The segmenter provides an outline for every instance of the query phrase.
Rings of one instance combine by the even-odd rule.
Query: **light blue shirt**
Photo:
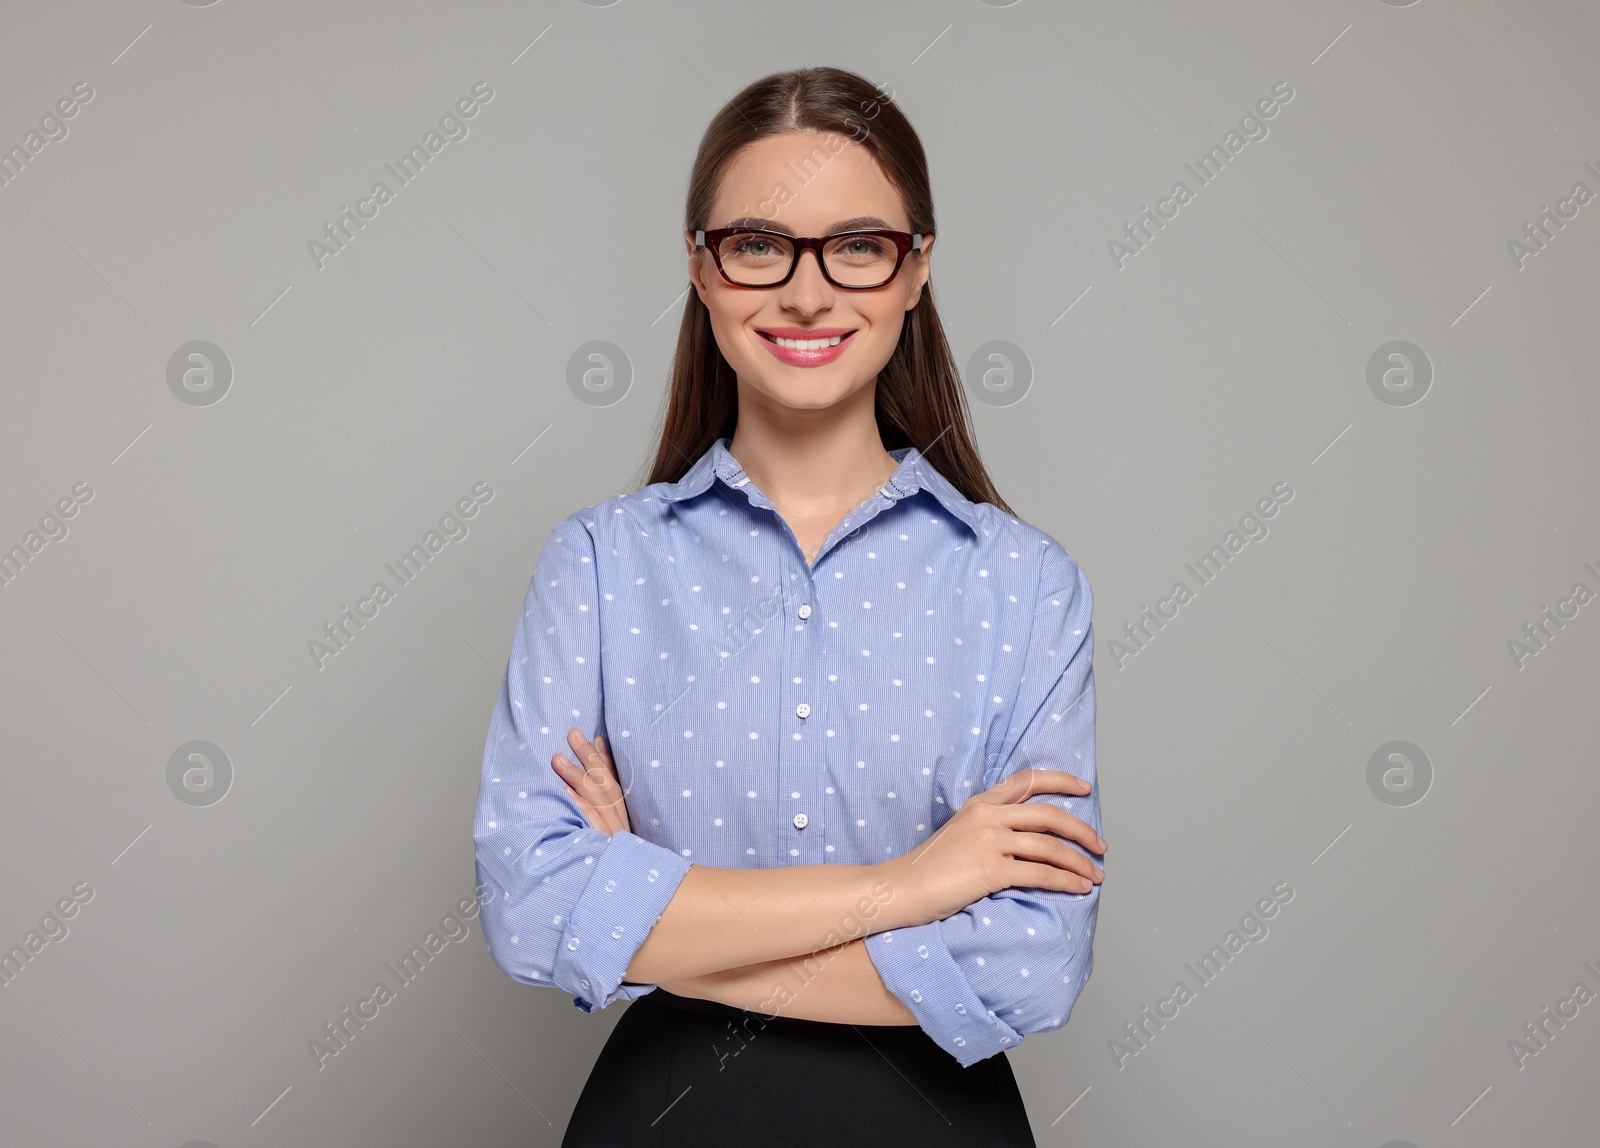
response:
[[[532,576],[487,736],[474,829],[484,932],[495,964],[518,982],[563,988],[584,1012],[653,991],[658,985],[621,983],[629,963],[692,865],[746,868],[889,861],[925,841],[971,796],[1025,767],[1066,771],[1096,783],[1091,587],[1072,555],[1050,536],[988,504],[972,504],[912,446],[891,452],[900,465],[888,482],[841,521],[809,567],[788,525],[737,463],[720,438],[677,483],[656,483],[572,513],[549,533]],[[1093,968],[1092,942],[1100,885],[1083,894],[1010,887],[940,921],[876,932],[862,910],[843,919],[831,945],[861,936],[881,979],[939,1045],[966,1066],[1065,1024]],[[610,836],[591,827],[550,764],[572,728],[606,737],[624,788],[631,829]],[[1037,794],[1101,830],[1098,784],[1085,796]]]

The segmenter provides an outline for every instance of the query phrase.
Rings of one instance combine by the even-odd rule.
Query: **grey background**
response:
[[[483,740],[520,601],[549,526],[572,511],[637,485],[688,284],[679,232],[688,165],[710,115],[750,79],[805,62],[852,67],[893,93],[927,144],[940,217],[933,284],[960,363],[995,340],[1014,344],[1029,389],[971,403],[984,456],[1006,498],[1080,560],[1097,595],[1100,779],[1109,849],[1095,973],[1067,1026],[1011,1053],[1041,1144],[1574,1145],[1592,1134],[1600,1002],[1586,1006],[1521,1068],[1507,1043],[1600,969],[1593,757],[1600,603],[1590,604],[1519,670],[1506,643],[1580,581],[1599,591],[1593,313],[1600,202],[1592,202],[1519,269],[1506,244],[1580,181],[1600,193],[1596,8],[1586,3],[1050,4],[211,4],[7,5],[0,19],[0,147],[13,147],[81,80],[95,95],[0,194],[4,279],[0,545],[16,546],[78,482],[94,495],[0,594],[6,798],[0,808],[0,946],[18,945],[81,882],[93,895],[0,994],[0,1136],[8,1145],[555,1144],[619,1007],[586,1018],[561,991],[518,986],[493,967],[476,922],[321,1070],[308,1043],[474,891],[471,824]],[[318,669],[305,644],[480,481],[495,497],[349,646]],[[481,80],[495,95],[425,170],[319,271],[306,245]],[[1111,641],[1280,481],[1296,492],[1259,539],[1119,669]],[[1282,881],[1294,891],[1269,928],[1120,1066],[1112,1044]],[[1422,401],[1393,406],[1368,387],[1368,360],[1393,339],[1417,346],[1434,373]],[[183,403],[168,383],[169,359],[196,339],[220,347],[234,375],[220,402]],[[1296,94],[1208,187],[1184,172],[1281,80]],[[593,339],[621,348],[633,375],[627,394],[579,397],[566,383],[570,356]],[[1106,242],[1182,178],[1197,196],[1119,271]],[[1425,753],[1432,781],[1387,803],[1367,778],[1373,752],[1400,739]],[[168,783],[168,759],[197,739],[219,746],[233,769],[191,805]]]

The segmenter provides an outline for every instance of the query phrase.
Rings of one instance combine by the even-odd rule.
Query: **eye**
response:
[[[887,255],[890,246],[879,237],[869,236],[849,236],[841,239],[835,249],[835,253],[854,259],[879,259]]]
[[[731,235],[724,240],[721,249],[723,258],[739,263],[747,267],[770,264],[774,265],[789,256],[789,247],[780,237],[751,232]]]

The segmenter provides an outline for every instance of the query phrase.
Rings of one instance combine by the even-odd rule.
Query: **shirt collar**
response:
[[[928,491],[951,514],[980,536],[984,533],[977,507],[955,487],[913,446],[895,448],[888,453],[900,462],[898,468],[878,492],[895,501],[922,490]],[[728,448],[731,439],[722,436],[716,440],[678,482],[666,484],[664,492],[657,496],[664,502],[678,502],[697,496],[709,488],[713,478],[719,478],[732,489],[739,489],[751,480]]]

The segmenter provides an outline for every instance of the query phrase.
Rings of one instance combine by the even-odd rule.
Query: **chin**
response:
[[[790,367],[778,363],[763,362],[756,371],[740,373],[740,377],[753,381],[754,388],[763,394],[792,406],[811,408],[827,407],[845,398],[878,377],[878,369],[858,378],[859,364],[845,364],[840,362],[812,368]]]
[[[798,410],[823,410],[835,405],[851,392],[851,388],[842,387],[830,387],[821,392],[814,388],[803,388],[792,385],[769,386],[764,384],[760,389],[774,402],[785,407]]]

